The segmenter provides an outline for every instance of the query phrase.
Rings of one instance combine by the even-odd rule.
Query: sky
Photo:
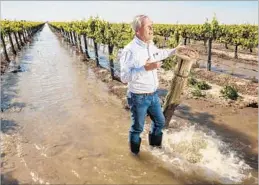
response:
[[[258,24],[258,1],[1,1],[1,19],[41,21],[67,21],[87,19],[91,16],[99,16],[104,19],[111,22],[131,22],[134,16],[140,14],[146,14],[152,19],[154,23],[163,23],[174,24],[178,22],[180,24],[203,24],[207,17],[210,21],[215,13],[219,23],[230,24],[240,24],[245,23],[254,24]]]

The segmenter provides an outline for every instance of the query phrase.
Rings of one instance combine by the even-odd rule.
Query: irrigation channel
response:
[[[227,145],[215,132],[195,124],[185,124],[185,126],[164,131],[164,141],[162,149],[153,149],[148,146],[147,135],[150,126],[146,124],[145,130],[142,136],[143,140],[139,157],[131,155],[128,146],[128,132],[130,121],[129,113],[122,106],[120,100],[108,92],[108,86],[98,79],[86,63],[80,61],[72,48],[51,31],[49,26],[45,25],[42,31],[35,35],[32,42],[27,45],[10,65],[9,70],[1,78],[1,127],[1,172],[2,182],[12,184],[34,183],[39,184],[103,184],[132,184],[213,184],[236,183],[257,184],[258,168],[252,165],[248,165],[242,155]],[[21,72],[15,73],[10,72],[12,66],[21,66]],[[181,123],[175,119],[171,121]]]

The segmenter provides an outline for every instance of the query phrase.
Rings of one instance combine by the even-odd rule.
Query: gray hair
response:
[[[146,15],[138,15],[134,17],[132,24],[132,28],[136,33],[137,31],[142,25],[143,20],[149,17]]]

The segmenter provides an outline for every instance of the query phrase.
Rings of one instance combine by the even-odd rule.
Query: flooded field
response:
[[[198,119],[189,119],[184,112],[178,112],[172,121],[176,127],[165,130],[164,144],[162,149],[153,149],[148,146],[147,139],[149,124],[146,124],[145,130],[142,136],[143,140],[139,157],[131,156],[128,146],[128,131],[130,124],[129,112],[124,110],[119,99],[109,93],[107,85],[99,80],[85,62],[80,61],[72,48],[61,40],[45,25],[44,29],[35,36],[32,42],[28,44],[11,64],[9,70],[1,78],[1,163],[1,172],[2,182],[9,184],[21,184],[25,183],[44,184],[99,184],[103,183],[110,184],[221,184],[229,183],[246,184],[258,184],[258,167],[257,159],[252,159],[250,164],[241,151],[237,151],[217,133],[208,127],[195,123]],[[251,129],[248,133],[257,138],[257,130]],[[20,72],[16,73],[11,72],[13,67],[20,66]],[[241,132],[246,126],[235,128]],[[221,130],[224,134],[228,134],[228,130]],[[251,120],[254,126],[255,118]]]

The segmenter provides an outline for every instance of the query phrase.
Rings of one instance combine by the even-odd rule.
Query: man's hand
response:
[[[174,49],[178,49],[176,50],[186,48],[186,45],[184,45],[181,43]]]
[[[148,71],[149,71],[160,68],[162,64],[163,63],[159,61],[157,62],[152,62],[152,64],[150,59],[149,58],[146,62],[146,64],[144,66],[145,70]]]

